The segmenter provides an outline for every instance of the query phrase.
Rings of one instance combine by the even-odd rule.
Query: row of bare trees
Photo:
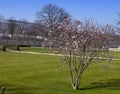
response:
[[[6,20],[6,19],[3,18],[5,17],[0,16],[0,30],[1,38],[5,39],[7,38],[16,40],[29,39],[29,40],[32,39],[36,39],[40,38],[44,40],[45,39],[52,39],[60,35],[60,31],[57,30],[58,24],[62,22],[63,22],[64,19],[66,19],[70,18],[69,12],[68,14],[63,8],[60,8],[55,5],[53,5],[49,4],[49,5],[44,6],[42,10],[38,11],[36,14],[37,18],[35,22],[31,23],[25,20],[16,20],[15,18],[11,18]],[[4,48],[6,48],[5,46]],[[52,32],[53,31],[55,32]]]
[[[7,44],[5,40],[12,40],[21,41],[28,40],[26,41],[33,40],[42,40],[43,37],[45,37],[45,32],[44,34],[45,28],[43,25],[36,23],[31,23],[25,20],[19,20],[19,21],[13,18],[9,19],[4,19],[4,17],[0,16],[0,39],[2,40],[1,44],[3,47],[4,52],[6,50],[6,46]],[[16,44],[17,47],[19,44]]]
[[[39,36],[40,26],[38,24],[30,23],[26,21],[21,21],[23,20],[19,21],[15,20],[16,19],[11,19],[5,20],[1,18],[0,19],[1,19],[0,22],[0,32],[3,38],[6,36],[6,37],[13,38],[17,38],[15,37],[22,38],[32,38],[33,36],[33,38],[37,36],[38,34]]]

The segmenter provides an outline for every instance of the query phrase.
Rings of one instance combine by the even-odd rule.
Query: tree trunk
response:
[[[2,48],[2,51],[6,51],[6,47],[5,44]]]
[[[74,90],[78,90],[80,85],[80,79],[78,83],[72,83],[72,86]]]
[[[78,73],[76,78],[74,78],[74,82],[72,82],[72,86],[74,90],[78,90],[80,85],[82,76],[82,72]]]
[[[75,84],[72,84],[72,86],[74,90],[78,90],[79,88],[79,86]]]
[[[16,50],[19,51],[20,51],[20,46],[18,44]]]

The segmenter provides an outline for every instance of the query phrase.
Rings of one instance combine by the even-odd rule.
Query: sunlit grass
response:
[[[51,48],[47,48],[43,47],[45,48],[41,47],[20,47],[20,50],[23,51],[30,51],[34,52],[47,53],[53,53],[53,50]]]
[[[120,90],[120,61],[108,62],[102,60],[91,63],[91,65],[85,71],[83,75],[81,83],[80,90],[73,90],[70,81],[70,77],[68,68],[66,63],[60,63],[59,61],[59,57],[56,56],[40,55],[23,54],[6,52],[0,52],[0,87],[5,86],[6,88],[5,94],[119,94]]]

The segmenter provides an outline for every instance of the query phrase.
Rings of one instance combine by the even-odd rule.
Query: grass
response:
[[[37,47],[20,47],[20,50],[25,51],[27,51],[38,52],[43,53],[53,53],[53,50],[49,48]]]
[[[23,51],[29,51],[43,53],[51,53],[58,54],[59,53],[60,54],[61,53],[61,49],[55,48],[43,47],[45,48],[41,47],[20,47],[20,50]]]
[[[58,59],[60,58],[56,56],[40,55],[36,55],[24,54],[5,52],[0,52],[0,87],[5,86],[6,88],[5,94],[119,94],[120,90],[120,61],[114,61],[114,63],[109,63],[102,60],[97,63],[92,63],[89,67],[84,73],[82,78],[80,90],[73,90],[70,81],[70,77],[68,68],[66,64],[67,63],[60,63]],[[63,66],[64,64],[64,68]]]

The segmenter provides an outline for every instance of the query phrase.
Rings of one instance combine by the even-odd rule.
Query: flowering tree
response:
[[[59,41],[60,39],[59,44],[61,46],[66,63],[68,64],[71,78],[72,85],[75,90],[79,88],[81,81],[82,75],[84,71],[89,65],[97,55],[97,53],[101,50],[104,45],[106,45],[111,38],[111,37],[113,30],[110,25],[103,26],[99,26],[95,24],[90,20],[86,20],[85,22],[76,21],[72,22],[70,22],[67,20],[64,21],[64,22],[60,24],[58,28],[63,31],[65,31],[60,34]]]

